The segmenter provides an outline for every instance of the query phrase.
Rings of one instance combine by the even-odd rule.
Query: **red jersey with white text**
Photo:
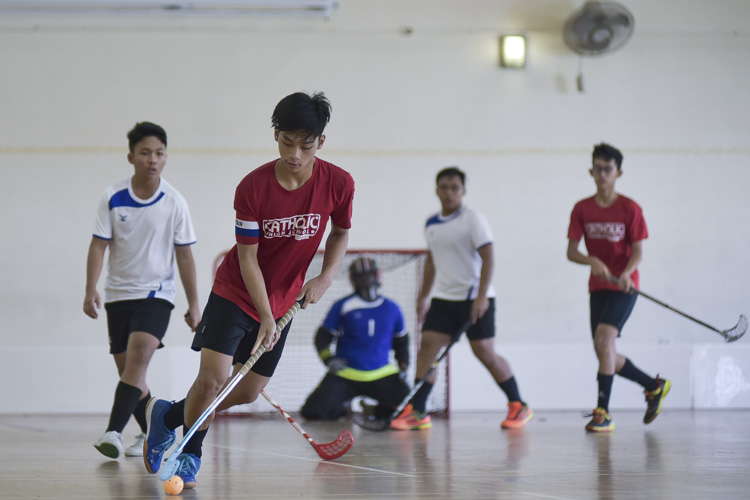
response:
[[[573,207],[568,234],[568,240],[579,241],[583,235],[588,255],[598,257],[615,276],[619,276],[625,268],[632,253],[632,244],[648,237],[647,226],[640,206],[634,201],[621,194],[610,207],[603,208],[597,204],[594,196],[580,201]],[[606,290],[619,290],[618,285],[597,278],[591,274],[589,282],[589,291]],[[637,269],[630,275],[635,288],[639,288],[639,274]]]
[[[236,212],[235,233],[237,244],[258,245],[257,257],[274,317],[279,318],[292,306],[304,282],[305,274],[322,240],[329,218],[335,226],[348,230],[351,226],[354,181],[348,172],[330,163],[316,157],[311,178],[300,188],[290,191],[281,186],[275,176],[275,160],[262,166],[248,174],[236,188],[234,207]],[[228,253],[218,268],[213,288],[214,293],[231,301],[256,320],[261,320],[242,278],[236,244]]]

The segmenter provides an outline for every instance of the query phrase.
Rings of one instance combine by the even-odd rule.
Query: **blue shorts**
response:
[[[603,323],[614,326],[618,329],[618,338],[625,323],[629,317],[634,307],[637,298],[637,294],[611,290],[599,290],[590,293],[590,318],[592,337],[593,337],[599,324]]]
[[[110,302],[105,304],[109,334],[110,354],[118,354],[126,351],[130,333],[137,331],[145,332],[157,338],[160,342],[158,348],[165,346],[161,342],[165,335],[174,305],[167,300],[156,298],[143,299],[127,300]]]
[[[423,324],[422,331],[433,331],[453,336],[462,333],[461,329],[469,319],[473,300],[459,301],[450,301],[433,298]],[[494,298],[490,298],[488,310],[477,322],[468,328],[466,335],[469,340],[477,340],[495,337],[495,303]]]
[[[215,294],[211,292],[200,323],[195,333],[191,348],[196,351],[206,348],[233,357],[233,364],[243,364],[250,358],[252,349],[257,339],[260,323],[246,313],[238,306],[229,300]],[[282,354],[289,329],[292,322],[290,321],[281,333],[280,338],[271,351],[264,352],[250,370],[269,379],[273,374]]]

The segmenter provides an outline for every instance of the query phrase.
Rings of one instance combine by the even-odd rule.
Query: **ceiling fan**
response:
[[[583,92],[582,62],[584,56],[597,56],[614,51],[625,45],[632,35],[635,21],[631,12],[620,3],[589,0],[585,2],[581,8],[571,14],[566,21],[563,30],[563,35],[566,45],[581,56],[579,62],[579,69],[576,81],[579,92]]]

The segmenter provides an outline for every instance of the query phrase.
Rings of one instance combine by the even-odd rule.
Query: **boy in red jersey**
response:
[[[311,95],[299,92],[288,96],[278,103],[271,117],[280,157],[249,173],[237,187],[234,200],[236,245],[230,250],[217,271],[215,282],[191,348],[201,352],[200,371],[185,400],[175,403],[153,398],[147,406],[148,431],[144,448],[144,461],[148,472],[155,473],[160,469],[163,454],[176,439],[174,428],[185,425],[185,433],[216,397],[226,382],[229,369],[233,364],[235,374],[263,342],[268,348],[248,373],[219,406],[217,411],[254,401],[269,381],[281,356],[290,325],[277,335],[275,322],[298,300],[304,298],[303,308],[319,301],[331,284],[346,251],[351,220],[354,183],[350,175],[342,169],[315,156],[325,141],[324,129],[330,118],[330,104],[322,92]],[[201,447],[210,422],[210,417],[191,438],[180,455],[178,472],[188,489],[196,486],[195,478],[201,463]],[[303,284],[306,272],[322,240],[330,217],[332,230],[326,240],[324,261],[320,275]]]
[[[614,423],[608,409],[614,373],[640,384],[644,389],[647,405],[644,423],[649,424],[660,412],[663,399],[670,390],[671,381],[651,377],[640,370],[629,360],[616,351],[615,342],[634,307],[637,295],[630,291],[639,287],[639,277],[637,268],[642,258],[642,241],[649,236],[640,206],[632,200],[615,192],[615,180],[621,176],[622,153],[610,145],[603,143],[595,146],[592,156],[593,164],[590,174],[594,179],[597,187],[596,195],[578,202],[572,212],[568,235],[567,259],[592,267],[589,283],[590,299],[590,319],[595,351],[599,361],[598,380],[599,391],[597,408],[593,411],[592,420],[585,426],[588,432],[608,432],[614,430]],[[589,255],[584,255],[577,249],[582,235]]]

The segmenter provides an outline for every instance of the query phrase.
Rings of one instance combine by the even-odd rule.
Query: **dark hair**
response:
[[[275,108],[272,115],[272,127],[287,132],[302,131],[306,133],[308,138],[316,138],[321,137],[325,128],[330,119],[331,111],[331,104],[322,92],[315,92],[311,95],[304,92],[297,92],[282,99]]]
[[[462,185],[465,186],[465,181],[466,177],[465,173],[455,166],[451,166],[443,169],[439,171],[436,177],[436,185],[440,180],[441,178],[446,177],[457,176],[460,180]]]
[[[127,136],[129,143],[129,149],[131,153],[134,152],[136,145],[145,138],[150,137],[155,137],[163,143],[166,148],[167,144],[167,135],[164,129],[158,125],[150,122],[139,122],[128,132]]]
[[[622,153],[616,148],[606,143],[601,143],[595,146],[592,155],[592,162],[597,158],[602,158],[607,161],[614,160],[616,164],[618,170],[620,170],[622,165],[623,157]]]

